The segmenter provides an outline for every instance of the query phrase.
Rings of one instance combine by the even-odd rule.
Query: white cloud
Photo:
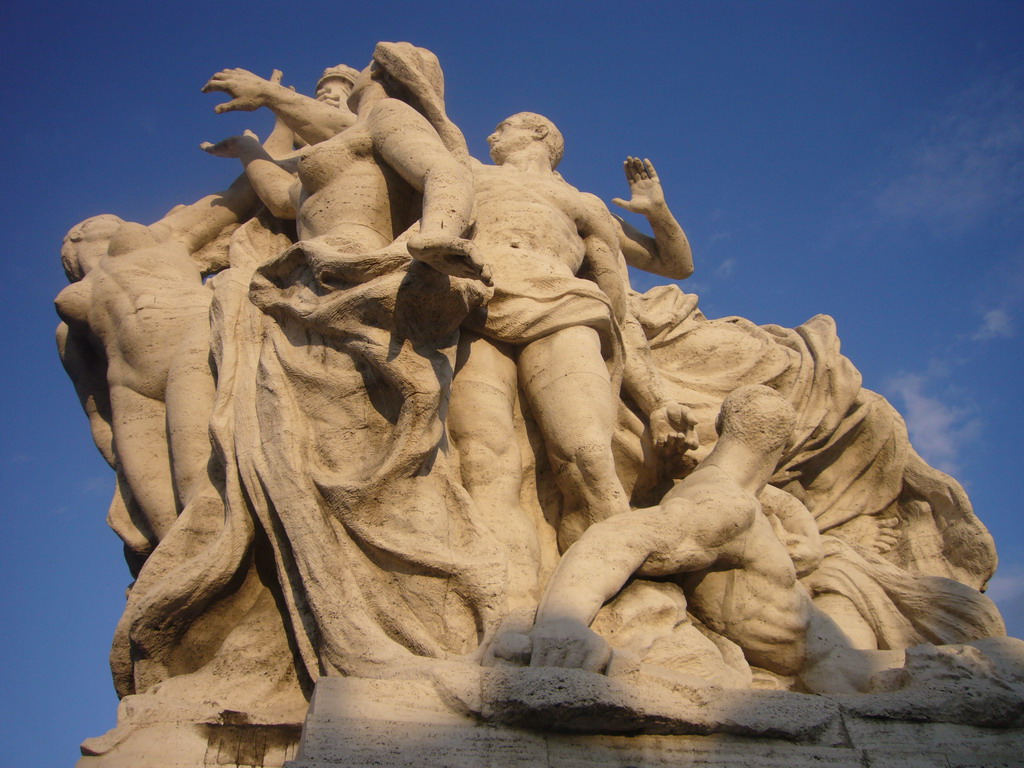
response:
[[[715,271],[715,277],[724,279],[728,278],[733,274],[736,263],[736,258],[728,257],[718,265]]]
[[[989,311],[984,314],[981,325],[972,336],[972,340],[987,340],[995,338],[1009,338],[1013,336],[1014,332],[1011,316],[1006,310],[998,308]]]
[[[930,464],[949,474],[958,474],[960,450],[978,434],[980,425],[977,419],[973,419],[968,408],[950,406],[925,391],[929,381],[923,375],[907,373],[890,379],[884,388],[902,401],[902,409],[913,446]]]
[[[1018,73],[997,79],[992,78],[981,80],[949,101],[941,114],[935,115],[926,131],[912,147],[902,153],[906,160],[896,164],[897,173],[875,198],[875,206],[886,217],[898,220],[923,220],[934,226],[958,229],[976,225],[986,217],[1018,206],[1024,190],[1024,90]]]

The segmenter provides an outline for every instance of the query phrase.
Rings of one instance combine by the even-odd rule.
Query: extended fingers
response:
[[[213,91],[224,91],[229,89],[230,83],[234,76],[239,70],[235,69],[227,69],[215,73],[201,89],[202,92],[207,93]]]
[[[237,157],[237,148],[233,137],[216,143],[210,142],[202,142],[199,148],[208,153],[220,157]]]

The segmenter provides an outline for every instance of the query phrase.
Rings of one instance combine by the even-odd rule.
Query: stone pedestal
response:
[[[116,729],[105,736],[86,740],[81,747],[83,755],[77,763],[77,768],[138,768],[142,766],[159,766],[163,768],[279,768],[295,755],[301,729],[292,725],[183,723],[159,723],[120,732]]]
[[[306,721],[296,759],[286,763],[286,768],[357,768],[383,765],[395,768],[516,768],[599,768],[617,766],[741,766],[748,768],[797,768],[801,766],[865,768],[893,768],[1016,767],[1024,763],[1024,731],[1017,729],[992,729],[965,725],[887,720],[857,716],[829,697],[790,696],[821,701],[827,723],[823,728],[806,731],[803,741],[726,733],[659,735],[655,733],[604,735],[526,730],[437,709],[438,698],[429,687],[411,683],[327,678],[319,681]],[[680,730],[685,725],[650,722],[647,730]]]

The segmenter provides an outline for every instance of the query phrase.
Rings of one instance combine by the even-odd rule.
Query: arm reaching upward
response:
[[[673,279],[685,279],[694,272],[691,249],[687,237],[665,202],[662,186],[653,165],[650,160],[628,157],[623,165],[632,198],[628,201],[614,197],[613,203],[632,212],[644,215],[651,225],[654,234],[653,238],[643,234],[621,218],[615,217],[619,225],[620,246],[628,264],[639,269]]]
[[[237,68],[223,70],[213,75],[202,89],[204,93],[217,91],[227,93],[233,99],[215,107],[215,112],[219,114],[231,111],[253,111],[262,107],[268,107],[303,140],[311,145],[329,139],[354,123],[356,117],[346,109],[340,109],[297,92],[276,82],[274,78],[266,80],[246,70]]]
[[[263,147],[254,133],[247,131],[242,135],[230,137],[215,144],[206,141],[200,146],[203,150],[217,157],[238,158],[242,163],[246,173],[240,178],[252,188],[274,216],[284,219],[295,219],[297,215],[291,193],[295,180],[291,172],[282,165],[286,161],[278,162]]]

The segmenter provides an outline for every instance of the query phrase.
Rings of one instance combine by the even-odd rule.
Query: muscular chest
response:
[[[510,230],[515,229],[541,237],[556,232],[576,236],[583,216],[578,193],[574,195],[572,188],[554,178],[550,179],[538,174],[524,173],[504,168],[492,168],[477,176],[477,203],[478,217],[484,228]]]

